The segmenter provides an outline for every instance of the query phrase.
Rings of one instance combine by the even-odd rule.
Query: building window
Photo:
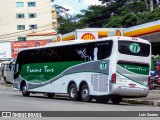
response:
[[[26,37],[18,37],[18,41],[26,41]]]
[[[34,2],[28,2],[28,7],[35,7],[36,5],[36,3]]]
[[[36,13],[29,13],[29,18],[36,18]]]
[[[25,30],[25,25],[17,25],[17,30]]]
[[[29,25],[29,29],[31,30],[32,29],[37,29],[37,25]]]
[[[16,2],[16,7],[24,7],[24,2]]]
[[[24,18],[24,14],[23,13],[19,13],[15,16],[19,19]]]

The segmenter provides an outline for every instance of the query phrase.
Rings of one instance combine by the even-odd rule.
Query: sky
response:
[[[94,5],[101,5],[101,2],[98,0],[64,0],[66,1],[62,0],[54,0],[54,4],[56,4],[64,7],[65,8],[71,10],[68,12],[66,12],[72,15],[81,13],[80,10],[82,9],[86,9],[89,7],[87,6]]]

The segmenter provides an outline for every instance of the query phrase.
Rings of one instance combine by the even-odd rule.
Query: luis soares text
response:
[[[156,113],[152,113],[146,112],[148,113],[139,113],[139,116],[142,117],[158,117],[160,115]]]

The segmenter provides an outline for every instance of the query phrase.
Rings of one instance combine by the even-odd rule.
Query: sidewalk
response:
[[[139,98],[131,98],[127,99],[127,98],[122,101],[133,104],[139,104],[152,105],[159,106],[160,108],[160,90],[150,90],[148,96],[147,97]]]

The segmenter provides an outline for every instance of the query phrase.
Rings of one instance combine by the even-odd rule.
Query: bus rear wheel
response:
[[[78,91],[77,90],[77,86],[75,84],[71,84],[69,88],[69,96],[71,101],[75,101],[79,100],[80,96]]]
[[[27,91],[27,89],[26,84],[22,84],[22,95],[25,96],[29,96],[30,94],[31,93]]]
[[[82,87],[81,92],[81,101],[84,102],[90,102],[91,101],[91,97],[89,93],[89,90],[88,85],[84,84]]]
[[[122,97],[118,96],[115,96],[111,97],[111,100],[113,104],[118,104],[122,101]]]

